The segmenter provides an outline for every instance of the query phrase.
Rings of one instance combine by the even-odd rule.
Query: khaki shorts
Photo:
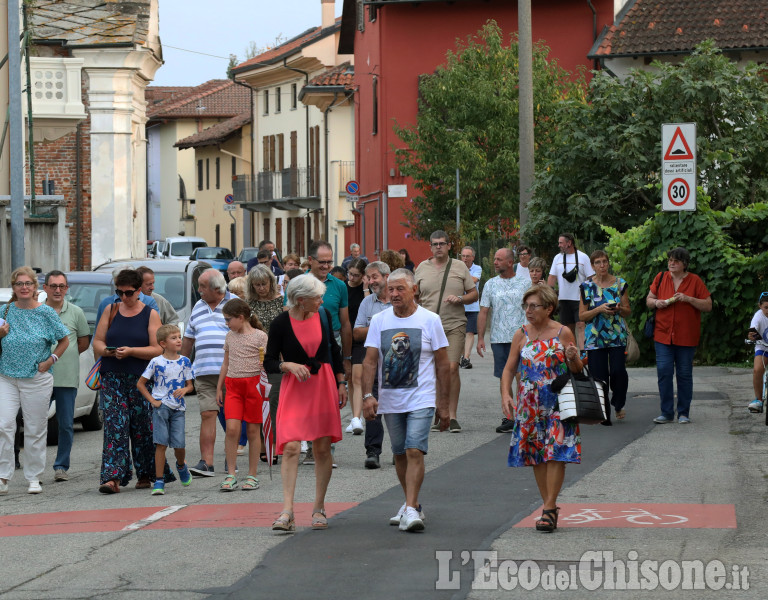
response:
[[[197,395],[200,412],[213,411],[219,411],[220,408],[216,400],[216,394],[219,375],[204,375],[195,378],[195,387]]]
[[[447,351],[449,362],[459,362],[461,357],[463,356],[465,342],[466,328],[465,324],[445,332],[449,344]]]

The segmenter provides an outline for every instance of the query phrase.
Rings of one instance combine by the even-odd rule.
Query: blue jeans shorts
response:
[[[152,420],[153,432],[153,443],[172,448],[185,448],[185,411],[172,409],[163,404],[158,408],[153,408]]]
[[[503,371],[509,356],[511,348],[511,343],[491,343],[491,347],[494,360],[494,377],[498,378],[502,378]]]
[[[389,435],[393,455],[404,455],[407,449],[417,449],[426,455],[428,450],[428,438],[435,411],[434,406],[404,413],[389,413],[383,415]]]

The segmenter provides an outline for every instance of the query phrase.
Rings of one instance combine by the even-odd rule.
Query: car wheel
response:
[[[97,431],[103,429],[103,413],[100,404],[100,399],[97,391],[90,413],[81,419],[82,424],[84,431]]]
[[[52,446],[56,446],[58,443],[59,434],[58,421],[57,417],[55,415],[48,420],[47,431],[47,445]]]

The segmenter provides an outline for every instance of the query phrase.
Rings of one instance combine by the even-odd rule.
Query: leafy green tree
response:
[[[706,41],[678,65],[654,62],[651,70],[634,70],[622,81],[603,72],[595,75],[590,84],[585,103],[570,98],[561,103],[556,119],[569,125],[559,128],[553,143],[546,145],[544,159],[537,162],[536,182],[529,220],[522,234],[530,242],[555,239],[561,230],[574,231],[582,241],[605,242],[608,237],[600,225],[606,225],[621,231],[642,223],[654,214],[660,201],[661,123],[692,122],[697,123],[698,183],[711,199],[711,208],[718,211],[730,206],[743,207],[755,202],[768,200],[768,67],[751,64],[741,68],[723,55],[711,41]]]
[[[613,271],[627,280],[632,311],[628,320],[630,328],[640,345],[644,363],[653,361],[652,341],[644,339],[642,334],[645,323],[651,312],[644,304],[650,285],[657,273],[666,270],[668,251],[677,246],[685,247],[692,255],[689,270],[702,278],[713,298],[713,311],[702,315],[702,335],[695,359],[708,365],[744,359],[748,352],[743,342],[760,293],[765,290],[768,277],[768,254],[764,250],[753,251],[742,244],[740,236],[751,229],[755,239],[762,239],[762,249],[768,240],[765,224],[768,220],[768,203],[756,203],[747,208],[730,206],[723,210],[714,210],[710,207],[711,199],[699,187],[698,211],[687,213],[658,212],[644,222],[622,233],[610,227],[604,229],[611,239],[605,250],[610,255]]]
[[[492,19],[475,35],[456,43],[456,50],[447,54],[446,63],[438,67],[433,74],[423,76],[420,83],[419,113],[415,125],[395,125],[395,131],[406,147],[395,150],[400,172],[412,178],[420,193],[404,211],[408,224],[417,236],[424,237],[437,228],[454,231],[456,207],[456,168],[460,173],[461,232],[456,233],[461,239],[471,239],[491,233],[504,235],[516,231],[519,200],[518,85],[518,46],[515,34],[506,45],[501,29]],[[538,42],[533,51],[536,153],[551,142],[553,131],[558,125],[555,107],[564,98],[583,97],[584,84],[580,76],[575,79],[553,60],[548,60],[549,48]]]

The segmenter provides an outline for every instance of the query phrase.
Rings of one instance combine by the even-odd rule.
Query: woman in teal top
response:
[[[39,479],[45,468],[47,427],[47,415],[53,387],[51,368],[67,348],[69,331],[52,308],[35,300],[37,281],[35,272],[30,267],[20,267],[12,272],[11,281],[13,292],[11,301],[0,310],[0,338],[2,346],[0,357],[0,495],[8,493],[8,483],[14,472],[14,436],[16,428],[16,417],[21,407],[24,420],[24,475],[28,482],[28,493],[35,494],[43,492]],[[58,342],[52,354],[50,348],[54,342]]]
[[[597,250],[589,256],[595,275],[580,285],[581,298],[579,316],[585,324],[585,342],[584,347],[587,352],[589,369],[592,376],[609,384],[612,394],[611,403],[615,409],[617,419],[625,418],[625,407],[628,385],[628,378],[625,362],[625,353],[628,335],[628,330],[625,319],[631,313],[626,281],[609,273],[610,264],[608,256],[603,250]],[[604,424],[610,424],[610,417]]]

